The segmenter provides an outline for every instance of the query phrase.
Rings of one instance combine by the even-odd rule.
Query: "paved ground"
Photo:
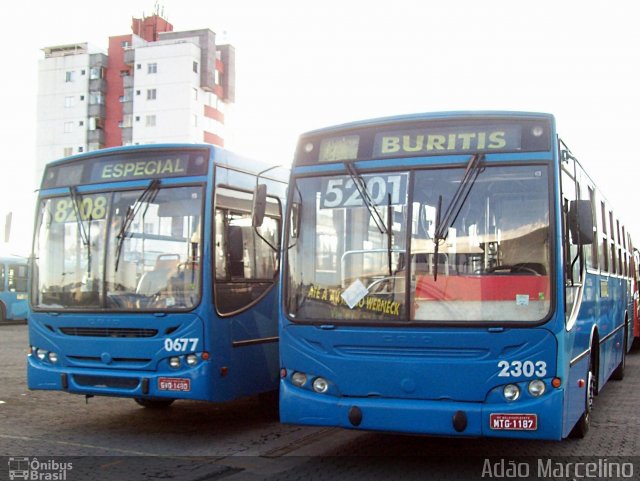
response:
[[[87,403],[83,397],[57,392],[27,391],[25,376],[25,359],[27,348],[26,325],[1,325],[0,330],[0,364],[3,368],[0,386],[0,480],[9,478],[9,459],[26,458],[38,468],[42,479],[51,479],[62,463],[71,463],[72,469],[63,470],[67,480],[199,480],[302,480],[481,479],[500,478],[501,471],[515,466],[524,479],[640,479],[640,350],[634,350],[628,359],[626,379],[622,382],[609,382],[597,399],[590,433],[586,439],[557,442],[438,438],[373,433],[325,428],[313,428],[282,425],[253,398],[226,404],[213,404],[197,402],[177,402],[168,410],[150,410],[139,407],[130,400],[115,398],[92,398]],[[582,478],[566,466],[576,462],[599,463],[599,477]],[[612,470],[626,462],[634,462],[632,477],[611,477]]]

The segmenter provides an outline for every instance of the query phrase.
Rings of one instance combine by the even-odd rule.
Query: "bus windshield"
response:
[[[72,188],[67,196],[41,199],[36,235],[33,304],[36,309],[122,310],[155,309],[169,310],[192,309],[200,300],[200,238],[203,203],[203,188],[198,186],[164,187],[152,183],[145,189],[81,194]]]
[[[351,175],[297,179],[292,198],[286,282],[286,312],[293,320],[328,323],[339,322],[387,323],[400,321],[445,322],[492,322],[541,321],[549,314],[551,297],[550,270],[551,243],[548,170],[544,165],[492,165],[482,164],[464,189],[459,189],[465,177],[465,168],[434,168],[402,172],[364,173],[360,176],[373,205],[366,205]]]

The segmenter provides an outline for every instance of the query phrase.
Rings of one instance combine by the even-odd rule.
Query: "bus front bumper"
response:
[[[511,403],[461,402],[441,400],[398,399],[377,397],[365,398],[338,397],[315,393],[308,390],[297,388],[281,380],[280,389],[280,419],[282,423],[340,427],[354,429],[435,435],[481,437],[479,436],[562,440],[563,389],[557,389],[547,393],[538,399],[520,400]]]
[[[181,369],[171,372],[144,371],[108,369],[73,368],[53,365],[41,362],[32,355],[28,356],[27,371],[28,388],[32,390],[55,390],[84,395],[95,395],[137,398],[212,400],[213,392],[210,380],[210,364],[206,362],[201,362],[195,367]]]

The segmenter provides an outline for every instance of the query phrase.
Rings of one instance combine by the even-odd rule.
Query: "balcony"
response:
[[[123,62],[128,65],[133,65],[135,61],[135,49],[131,48],[124,50]]]
[[[133,136],[132,131],[134,130],[130,127],[126,128],[122,128],[121,130],[122,136],[122,143],[123,145],[127,145],[131,144]]]
[[[95,130],[89,130],[87,134],[87,140],[89,144],[95,143],[104,144],[104,131],[101,129],[97,129]]]
[[[105,118],[106,116],[106,108],[104,104],[92,104],[88,106],[88,116],[90,117],[94,117]]]

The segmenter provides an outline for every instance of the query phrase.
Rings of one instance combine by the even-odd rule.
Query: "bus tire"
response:
[[[175,400],[173,399],[149,398],[141,398],[135,397],[134,401],[141,406],[152,409],[161,409],[169,407]]]
[[[4,304],[5,303],[0,302],[0,322],[4,322],[6,319],[6,308]]]
[[[274,390],[258,394],[258,400],[261,411],[265,416],[275,420],[279,420],[279,390]]]
[[[594,367],[593,362],[591,362],[587,375],[587,387],[585,399],[585,409],[578,421],[570,433],[569,437],[581,439],[585,437],[589,430],[591,421],[591,416],[595,394],[596,394],[597,378]]]
[[[626,362],[627,340],[627,329],[625,326],[624,333],[624,338],[622,350],[622,358],[619,364],[613,372],[610,378],[617,381],[623,380],[624,378]]]

